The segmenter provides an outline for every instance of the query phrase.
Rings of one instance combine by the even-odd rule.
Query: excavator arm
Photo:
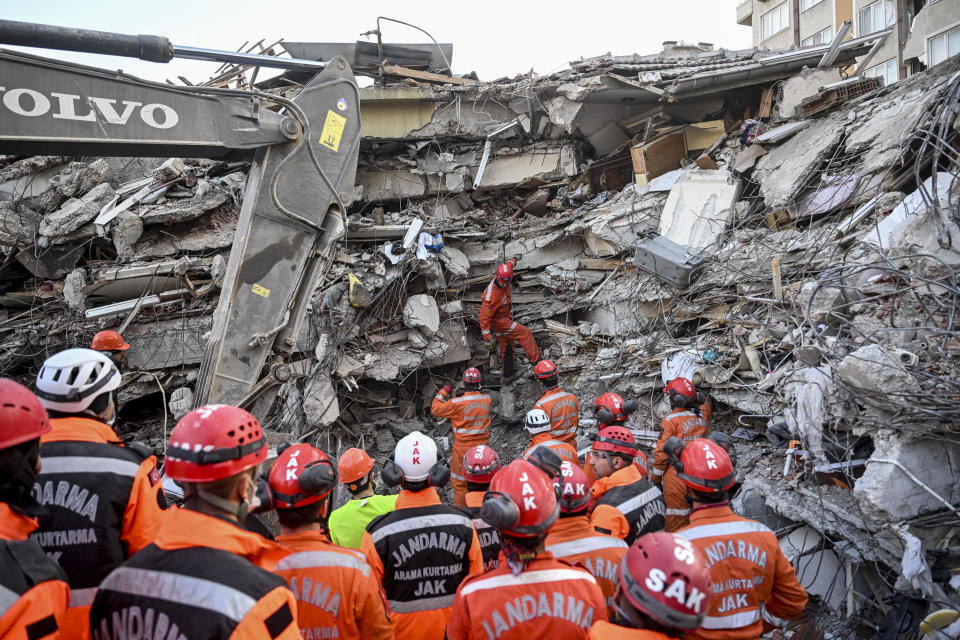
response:
[[[335,243],[343,236],[345,209],[355,181],[360,139],[359,95],[353,73],[344,59],[337,57],[325,63],[243,54],[245,63],[312,70],[318,74],[291,99],[253,91],[164,85],[111,71],[0,49],[0,154],[203,157],[229,159],[252,158],[239,221],[197,386],[197,403],[222,403],[246,406],[262,417],[280,384],[305,371],[290,360],[306,309],[317,283],[330,264]],[[159,36],[130,36],[0,20],[0,43],[132,56],[161,62],[183,51],[185,57],[235,61],[238,54],[175,46]]]

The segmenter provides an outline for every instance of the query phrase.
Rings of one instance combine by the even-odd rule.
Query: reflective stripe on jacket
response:
[[[550,434],[552,438],[563,441],[575,446],[576,431],[579,425],[579,402],[574,394],[564,391],[558,387],[544,391],[543,395],[536,401],[533,408],[544,410],[550,418],[551,424]]]
[[[500,534],[498,530],[487,523],[479,517],[479,513],[485,491],[472,491],[465,494],[466,506],[459,509],[471,517],[476,531],[481,549],[485,569],[497,567],[501,545]]]
[[[496,285],[496,277],[493,278],[484,291],[481,302],[481,307],[478,318],[484,340],[493,339],[493,334],[491,325],[494,318],[512,319],[511,312],[511,292],[509,283],[504,289]],[[510,261],[515,268],[517,261],[511,257]]]
[[[583,566],[595,577],[605,598],[609,615],[612,610],[613,595],[618,585],[620,566],[628,545],[621,539],[596,532],[585,515],[575,516],[566,516],[562,515],[549,530],[545,542],[545,549],[557,558]]]
[[[643,534],[663,530],[665,523],[665,504],[661,490],[655,485],[643,478],[634,464],[629,464],[606,477],[596,480],[590,488],[592,498],[595,502],[591,516],[591,522],[598,531],[619,537],[629,545]]]

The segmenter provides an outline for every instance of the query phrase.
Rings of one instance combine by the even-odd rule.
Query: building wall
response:
[[[784,49],[789,48],[794,44],[793,37],[793,22],[792,0],[783,0],[787,6],[788,20],[787,28],[765,40],[761,40],[761,33],[762,15],[783,3],[773,0],[764,1],[754,0],[752,21],[753,27],[753,38],[754,46],[763,49]]]
[[[913,23],[911,33],[905,45],[903,53],[904,60],[919,58],[924,64],[928,64],[927,55],[928,39],[941,33],[960,25],[960,0],[939,0],[925,6],[916,16]]]
[[[891,26],[893,30],[884,42],[881,47],[869,62],[869,67],[871,68],[888,60],[897,58],[899,47],[895,13],[896,9],[896,0],[892,3],[894,10],[894,20]],[[853,11],[853,27],[854,37],[859,37],[867,34],[861,33],[859,29],[859,13],[861,9],[873,3],[876,0],[854,0]],[[858,58],[857,72],[862,71],[859,64],[863,57]]]
[[[801,41],[827,28],[831,29],[831,37],[836,34],[833,22],[834,16],[834,6],[835,0],[823,0],[810,8],[800,13],[800,35]]]

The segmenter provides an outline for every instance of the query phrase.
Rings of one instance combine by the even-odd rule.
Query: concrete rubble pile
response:
[[[816,65],[826,47],[772,54],[669,43],[660,55],[593,57],[551,76],[451,83],[383,82],[361,90],[364,138],[345,240],[314,300],[296,351],[313,358],[309,375],[284,385],[265,422],[281,438],[316,439],[331,452],[358,445],[385,459],[399,438],[417,428],[450,443],[450,425],[431,420],[429,404],[440,385],[456,382],[466,366],[479,366],[498,409],[491,444],[508,458],[523,450],[522,416],[540,394],[526,362],[519,380],[502,385],[499,358],[484,348],[476,320],[481,297],[498,263],[519,253],[513,296],[514,318],[532,328],[545,357],[559,364],[562,385],[581,398],[580,444],[589,447],[593,398],[609,390],[641,403],[630,423],[651,457],[661,418],[669,412],[661,391],[665,381],[682,374],[710,393],[715,405],[714,427],[734,435],[746,484],[737,507],[773,527],[814,598],[809,622],[828,634],[872,635],[888,613],[918,598],[957,608],[960,575],[945,552],[960,523],[960,336],[957,325],[960,250],[960,165],[955,150],[960,121],[960,63],[956,58],[887,88]],[[189,408],[238,215],[247,165],[188,159],[0,158],[0,374],[29,381],[46,354],[85,345],[98,329],[119,328],[132,346],[120,414],[125,430],[162,451],[164,431]],[[837,68],[872,44],[862,39],[840,52]],[[289,77],[267,88],[294,91]]]

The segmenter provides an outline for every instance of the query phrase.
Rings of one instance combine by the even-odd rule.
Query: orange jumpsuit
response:
[[[606,600],[608,617],[612,610],[613,596],[618,584],[620,566],[624,555],[628,547],[623,540],[596,532],[591,525],[587,515],[568,516],[563,514],[548,531],[544,547],[557,558],[583,566],[595,577]]]
[[[420,491],[400,490],[394,511],[374,519],[368,526],[361,543],[361,550],[385,591],[396,638],[400,640],[442,640],[451,614],[455,586],[467,575],[483,571],[483,557],[478,537],[470,517],[453,507],[442,505],[435,489],[430,487]],[[461,549],[454,538],[460,536],[463,526],[469,527],[466,540],[471,540],[455,563],[451,562]],[[384,546],[388,547],[383,559],[379,553]]]
[[[12,640],[55,640],[61,637],[59,626],[69,604],[69,589],[64,571],[48,558],[37,543],[27,538],[37,527],[36,521],[11,508],[8,504],[0,502],[0,638]]]
[[[688,524],[689,506],[686,500],[686,487],[679,478],[675,469],[669,465],[668,458],[662,447],[670,436],[678,437],[688,444],[696,439],[706,437],[709,431],[709,424],[711,409],[709,400],[700,407],[701,416],[689,410],[677,408],[663,419],[661,427],[662,431],[657,443],[654,460],[653,478],[655,482],[662,483],[666,505],[666,531],[675,531]]]
[[[551,424],[550,434],[554,439],[563,441],[576,448],[576,433],[579,423],[579,402],[574,394],[564,391],[557,386],[544,391],[540,399],[535,402],[533,409],[543,409],[550,418]]]
[[[646,629],[637,629],[620,626],[606,620],[598,620],[591,628],[587,637],[590,640],[674,640],[671,636],[658,632]]]
[[[332,544],[326,534],[315,530],[277,536],[276,541],[292,553],[279,562],[274,571],[287,581],[297,601],[297,622],[304,638],[324,638],[394,640],[393,628],[385,609],[385,605],[379,585],[363,555],[359,552]]]
[[[34,497],[47,508],[47,513],[39,518],[39,530],[33,535],[49,555],[53,556],[66,572],[71,586],[70,605],[61,627],[64,638],[81,640],[89,637],[89,608],[99,583],[113,568],[153,541],[167,513],[156,457],[123,445],[111,426],[90,418],[68,417],[51,419],[52,430],[41,437],[41,456],[43,463],[35,485]]]
[[[526,456],[531,450],[540,445],[544,445],[551,449],[560,456],[562,460],[570,461],[574,465],[580,466],[576,449],[571,444],[553,438],[551,432],[545,432],[543,433],[535,434],[531,439],[530,443],[523,455]]]
[[[466,481],[463,475],[463,457],[471,447],[488,444],[492,401],[487,394],[476,391],[466,391],[458,397],[449,400],[445,389],[440,388],[432,403],[431,412],[434,417],[439,419],[450,418],[454,438],[450,468],[451,472],[451,481],[454,491],[454,504],[461,507],[466,504],[464,498],[467,490]]]
[[[296,622],[297,610],[294,595],[279,576],[271,572],[278,562],[289,555],[289,551],[233,522],[183,508],[169,509],[155,541],[109,574],[98,589],[90,611],[90,623],[98,638],[129,637],[131,629],[140,629],[144,638],[187,637],[221,637],[233,640],[258,640],[266,637],[265,629],[274,640],[293,640],[301,638]]]
[[[463,581],[458,589],[447,633],[448,640],[531,640],[535,638],[564,639],[585,638],[594,621],[605,618],[606,608],[602,593],[593,576],[586,570],[554,558],[549,552],[541,552],[519,575],[513,576],[506,563],[480,574],[472,575]]]
[[[591,523],[596,530],[612,535],[632,544],[635,539],[646,533],[663,530],[665,508],[661,492],[657,487],[642,477],[635,464],[630,464],[597,481],[590,486]]]
[[[687,633],[686,640],[751,640],[759,638],[766,626],[781,627],[803,611],[809,596],[797,580],[794,569],[781,550],[775,534],[761,523],[735,515],[725,502],[717,505],[702,505],[690,513],[690,524],[676,532],[690,540],[703,554],[710,566],[713,586],[710,610],[700,629]]]
[[[505,362],[508,341],[517,341],[527,354],[529,360],[534,363],[540,360],[540,352],[531,331],[525,326],[514,321],[511,312],[511,294],[509,284],[504,288],[498,287],[496,278],[494,278],[483,293],[479,318],[483,339],[487,341],[492,340],[495,335],[499,342],[501,362]],[[512,258],[508,261],[516,267],[516,260]]]

